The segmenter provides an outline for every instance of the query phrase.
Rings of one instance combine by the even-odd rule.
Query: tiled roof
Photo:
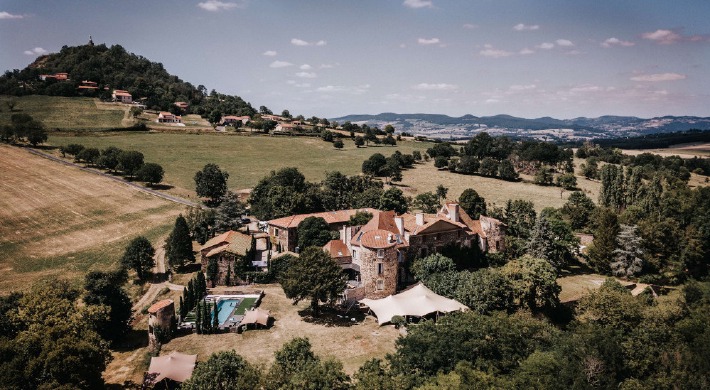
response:
[[[323,250],[329,253],[332,258],[347,257],[351,256],[349,251],[345,243],[340,240],[330,240],[327,244],[323,246]]]
[[[166,307],[174,303],[174,301],[170,299],[166,299],[157,302],[150,306],[147,311],[152,314],[154,314],[161,309]]]
[[[329,224],[334,224],[345,223],[349,221],[350,217],[355,215],[359,211],[364,211],[374,214],[379,211],[371,208],[364,208],[362,209],[353,209],[332,211],[317,213],[303,214],[284,217],[268,221],[268,225],[284,228],[295,228],[305,219],[309,217],[319,217],[324,219]]]
[[[373,213],[373,216],[371,220],[361,228],[361,231],[367,231],[379,229],[389,231],[394,234],[399,234],[399,231],[395,223],[394,216],[395,218],[395,211],[381,211]]]
[[[201,248],[201,250],[210,249],[206,256],[206,257],[210,257],[214,255],[225,251],[239,255],[245,255],[251,248],[251,236],[235,231],[228,231],[207,241]]]
[[[369,248],[378,249],[382,249],[391,247],[397,245],[397,241],[395,237],[395,234],[390,231],[379,229],[368,231],[361,235],[358,235],[358,243],[362,246]]]
[[[406,231],[413,235],[425,233],[428,228],[439,222],[441,222],[452,225],[457,228],[465,228],[467,227],[464,223],[451,221],[447,218],[443,218],[435,215],[428,214],[424,214],[424,224],[420,226],[416,222],[416,215],[406,213],[402,215],[404,222],[404,227]]]

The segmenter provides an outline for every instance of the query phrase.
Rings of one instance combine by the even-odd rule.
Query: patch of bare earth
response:
[[[0,145],[0,154],[0,236],[0,292],[15,288],[24,288],[30,286],[28,282],[52,271],[69,272],[73,269],[65,266],[72,261],[72,255],[80,252],[89,253],[95,250],[114,246],[150,230],[167,224],[182,211],[183,207],[106,178],[33,155],[21,148]],[[120,258],[120,253],[103,252],[107,257],[114,256],[116,261]],[[59,258],[63,259],[54,268],[50,263]]]

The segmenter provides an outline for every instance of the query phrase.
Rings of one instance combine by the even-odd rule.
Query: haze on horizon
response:
[[[111,2],[7,0],[0,3],[0,69],[22,69],[43,53],[58,52],[62,46],[85,44],[91,34],[95,43],[120,44],[127,50],[163,64],[168,71],[193,84],[240,96],[257,108],[262,104],[279,113],[284,109],[307,116],[336,117],[349,114],[406,113],[438,113],[454,116],[507,114],[531,118],[549,116],[564,119],[582,116],[625,115],[648,117],[667,115],[710,116],[709,104],[710,26],[710,2],[702,0],[676,1],[555,0],[551,1],[337,0],[292,1],[288,0],[198,0],[174,2],[125,0]]]

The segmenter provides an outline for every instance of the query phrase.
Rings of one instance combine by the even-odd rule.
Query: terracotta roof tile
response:
[[[332,240],[323,246],[323,250],[329,253],[332,258],[350,257],[351,255],[345,243],[340,240]]]
[[[359,211],[364,211],[374,214],[379,211],[371,208],[364,208],[362,209],[353,209],[333,211],[323,212],[319,213],[303,214],[284,217],[268,221],[268,225],[275,226],[282,228],[295,228],[305,219],[312,216],[323,218],[328,224],[345,223],[349,221],[350,217],[355,215]]]
[[[396,235],[389,231],[380,229],[368,231],[361,235],[358,235],[358,243],[362,246],[369,248],[378,249],[382,249],[392,247],[397,245]]]
[[[152,314],[154,314],[161,309],[166,307],[174,303],[174,301],[170,299],[166,299],[157,302],[150,306],[147,311]]]

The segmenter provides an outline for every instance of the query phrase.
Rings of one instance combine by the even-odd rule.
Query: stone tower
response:
[[[374,299],[383,298],[396,293],[398,280],[399,262],[399,252],[397,248],[398,241],[396,235],[386,230],[379,229],[365,232],[359,240],[360,252],[359,256],[361,280],[364,290],[364,295],[368,298]]]

